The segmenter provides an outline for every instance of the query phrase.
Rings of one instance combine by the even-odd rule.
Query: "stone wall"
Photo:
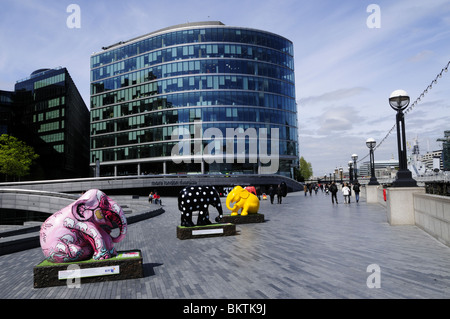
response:
[[[425,194],[413,194],[414,205],[415,225],[422,229],[445,244],[450,246],[450,197],[437,195]]]
[[[74,195],[40,191],[17,189],[0,189],[0,208],[11,209],[16,209],[20,210],[41,212],[51,214],[70,204],[79,197]]]
[[[377,189],[377,193],[378,203],[381,205],[386,208],[387,207],[386,202],[384,199],[384,193],[383,195],[384,188],[380,185]]]
[[[450,247],[450,197],[446,196],[427,194],[423,192],[416,192],[412,193],[412,211],[413,225],[415,225],[437,239],[441,242]],[[387,217],[390,224],[392,224],[389,219],[389,210],[388,203],[384,201],[383,188],[381,185],[377,189],[377,195],[378,201],[374,204],[378,204],[386,208]],[[366,196],[367,189],[362,192],[362,196]],[[389,190],[387,196],[389,201]]]

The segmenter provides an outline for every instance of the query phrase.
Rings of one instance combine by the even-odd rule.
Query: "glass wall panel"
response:
[[[171,139],[171,132],[180,125],[184,125],[194,135],[194,123],[200,122],[203,128],[219,128],[225,137],[226,128],[278,128],[280,139],[280,155],[297,157],[298,153],[297,107],[295,101],[295,81],[292,43],[284,38],[262,31],[222,26],[205,26],[179,30],[170,30],[141,38],[131,43],[115,46],[91,57],[91,153],[108,162],[142,159],[164,156],[169,156],[174,143]],[[239,167],[233,165],[233,169],[255,172],[255,166]],[[56,119],[59,115],[54,110],[44,115],[49,119]],[[47,139],[56,139],[55,134],[49,134]],[[125,164],[121,175],[130,169]],[[247,152],[251,144],[247,140],[245,146]],[[40,128],[50,130],[50,125]]]

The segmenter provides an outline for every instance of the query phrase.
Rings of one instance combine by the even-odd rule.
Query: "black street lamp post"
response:
[[[353,159],[354,167],[353,165],[354,175],[354,181],[355,183],[358,182],[357,175],[357,167],[356,160],[358,159],[358,155],[356,154],[352,154],[351,158]]]
[[[392,183],[393,187],[417,187],[417,183],[412,177],[412,173],[407,167],[406,139],[405,134],[404,114],[403,111],[409,104],[410,98],[407,93],[403,90],[396,90],[390,95],[389,99],[389,103],[392,108],[397,111],[396,117],[397,135],[398,152],[399,162],[399,169],[397,173],[397,179]]]
[[[375,175],[374,153],[374,148],[376,144],[376,143],[375,139],[371,138],[368,138],[366,142],[367,147],[370,149],[370,161],[371,177],[369,182],[368,185],[379,185],[379,184]]]
[[[348,162],[349,174],[349,180],[350,184],[353,184],[353,169],[352,171],[353,162],[351,161]]]

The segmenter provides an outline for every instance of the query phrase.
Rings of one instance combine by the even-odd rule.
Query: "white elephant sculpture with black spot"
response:
[[[216,208],[219,214],[214,220],[219,223],[223,217],[223,213],[220,196],[216,189],[212,186],[189,186],[181,190],[178,196],[178,206],[181,213],[181,226],[191,227],[195,226],[192,220],[192,216],[193,212],[198,211],[197,225],[210,225],[208,206],[210,205]]]

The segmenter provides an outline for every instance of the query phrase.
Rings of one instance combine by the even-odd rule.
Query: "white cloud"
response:
[[[303,107],[319,103],[327,103],[339,101],[347,99],[355,96],[362,92],[369,90],[361,87],[355,87],[351,88],[340,89],[330,92],[326,92],[320,95],[316,96],[310,96],[300,99],[299,103],[301,108]]]
[[[350,132],[354,125],[358,123],[362,120],[357,111],[354,107],[346,107],[341,107],[329,109],[324,112],[320,117],[320,126],[317,132],[321,135],[328,134],[333,134],[337,132]]]
[[[409,58],[409,61],[412,62],[417,63],[415,62],[420,62],[425,59],[427,59],[433,55],[433,51],[429,50],[424,50]]]

